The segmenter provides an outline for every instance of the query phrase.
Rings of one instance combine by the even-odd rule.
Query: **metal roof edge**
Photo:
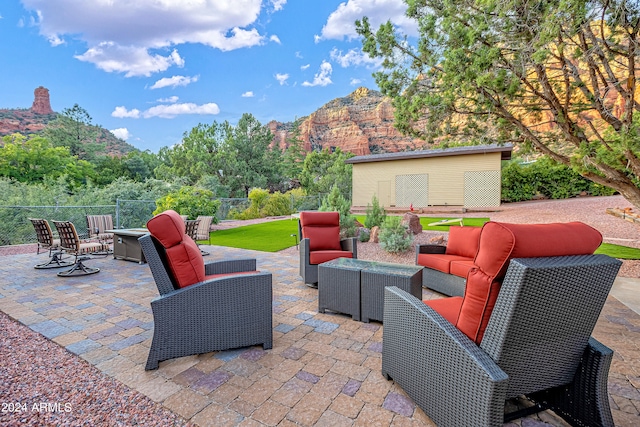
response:
[[[501,145],[495,144],[486,144],[488,145],[465,146],[456,147],[441,149],[424,150],[400,152],[377,154],[356,156],[344,161],[350,164],[397,160],[437,157],[465,155],[475,154],[496,153],[502,153],[501,160],[510,160],[513,148],[513,144],[507,144]]]

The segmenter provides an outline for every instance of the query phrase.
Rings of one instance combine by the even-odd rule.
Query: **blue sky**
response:
[[[417,26],[403,15],[407,5],[399,0],[8,0],[0,2],[0,108],[30,108],[34,89],[42,85],[49,89],[53,111],[61,112],[77,103],[91,115],[93,124],[101,125],[139,149],[156,152],[162,147],[179,143],[183,134],[198,124],[228,121],[234,125],[243,113],[252,113],[263,125],[272,120],[287,122],[311,113],[332,99],[345,96],[360,86],[377,89],[371,74],[379,65],[362,53],[360,40],[355,32],[355,20],[367,15],[375,28],[390,19],[405,33],[415,34]]]

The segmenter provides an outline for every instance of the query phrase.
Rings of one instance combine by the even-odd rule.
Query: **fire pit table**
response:
[[[410,265],[386,263],[348,258],[338,258],[319,265],[318,274],[318,290],[319,312],[323,313],[327,310],[348,314],[355,320],[366,322],[371,320],[382,321],[384,305],[384,287],[389,286],[396,286],[410,293],[420,299],[422,298],[422,273],[423,267]]]

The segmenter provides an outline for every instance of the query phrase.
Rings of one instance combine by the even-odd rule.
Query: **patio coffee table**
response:
[[[318,274],[319,312],[323,313],[328,310],[349,314],[355,320],[367,322],[371,320],[383,321],[384,287],[389,286],[397,286],[422,300],[422,273],[423,267],[408,265],[387,263],[347,258],[338,258],[319,265]]]

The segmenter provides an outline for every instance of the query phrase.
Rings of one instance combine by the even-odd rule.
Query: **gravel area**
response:
[[[148,398],[102,373],[98,369],[37,333],[0,312],[0,406],[0,426],[39,426],[48,425],[65,426],[88,425],[129,426],[133,425],[170,426],[185,425],[184,420]],[[520,223],[582,221],[598,229],[608,242],[640,248],[640,227],[605,213],[607,207],[628,207],[628,203],[620,196],[517,203],[502,206],[491,212],[465,212],[451,210],[444,212],[434,209],[423,216],[454,216],[489,217],[496,221]],[[358,243],[358,258],[410,264],[414,263],[414,249],[398,255],[386,253],[375,243]],[[35,253],[37,245],[0,246],[0,256],[22,253]],[[640,261],[624,261],[620,277],[640,277]],[[282,218],[282,217],[258,220],[237,222],[225,221],[215,227],[219,229]],[[433,237],[447,234],[438,232],[424,232],[417,236],[414,243],[429,243]],[[16,410],[15,403],[26,405],[20,413],[7,411]],[[297,254],[297,249],[293,247],[282,252]]]
[[[142,394],[105,375],[93,366],[37,333],[0,312],[0,405],[0,426],[132,426],[136,425],[155,426],[185,426],[184,420]]]

